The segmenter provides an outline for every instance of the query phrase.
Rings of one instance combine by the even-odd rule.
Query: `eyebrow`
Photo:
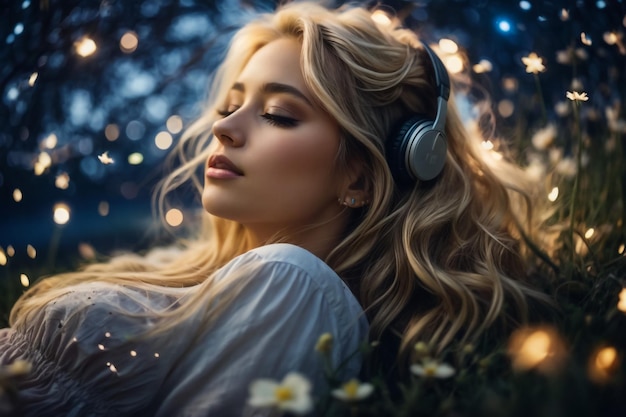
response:
[[[301,91],[294,87],[286,84],[272,82],[264,84],[261,88],[261,92],[267,94],[286,93],[294,96],[306,102],[309,106],[314,107],[312,103]],[[233,90],[239,91],[243,93],[245,90],[243,83],[237,82],[230,88]]]

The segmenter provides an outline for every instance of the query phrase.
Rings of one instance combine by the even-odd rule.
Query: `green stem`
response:
[[[576,99],[574,102],[574,121],[575,125],[574,128],[577,140],[576,170],[576,174],[574,180],[573,189],[570,204],[570,226],[569,228],[571,245],[572,261],[574,263],[576,254],[575,249],[574,229],[575,223],[575,217],[576,201],[578,197],[582,167],[582,149],[583,147],[582,134],[580,130],[579,104]]]

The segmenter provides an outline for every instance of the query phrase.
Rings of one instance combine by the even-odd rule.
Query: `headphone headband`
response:
[[[400,123],[394,134],[387,140],[387,161],[397,183],[404,184],[410,183],[416,180],[428,181],[436,177],[442,170],[446,159],[447,147],[445,133],[445,126],[447,111],[447,104],[450,93],[450,85],[449,76],[442,61],[428,45],[422,43],[424,49],[427,53],[433,66],[437,93],[437,109],[434,121],[423,115],[415,115]]]

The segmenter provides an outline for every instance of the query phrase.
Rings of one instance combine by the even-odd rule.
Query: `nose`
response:
[[[245,143],[244,136],[242,130],[241,121],[237,123],[233,114],[232,114],[221,119],[216,120],[213,124],[212,129],[213,134],[224,146],[239,147]]]

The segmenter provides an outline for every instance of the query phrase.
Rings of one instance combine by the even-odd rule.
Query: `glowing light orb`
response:
[[[83,37],[82,39],[74,43],[76,53],[82,57],[86,57],[91,55],[95,53],[97,49],[96,43],[91,38],[87,37]]]
[[[120,47],[121,51],[128,54],[133,52],[137,49],[138,45],[138,37],[136,33],[132,31],[128,31],[122,36],[120,40]]]
[[[21,273],[20,276],[20,281],[22,285],[22,286],[27,287],[30,285],[30,281],[27,275],[23,273]]]
[[[69,222],[70,218],[70,207],[63,203],[59,203],[54,206],[53,211],[53,219],[55,223],[59,225],[63,225]]]
[[[179,209],[173,208],[169,210],[168,210],[165,215],[165,220],[167,224],[173,227],[176,227],[182,224],[184,218],[183,214]]]

